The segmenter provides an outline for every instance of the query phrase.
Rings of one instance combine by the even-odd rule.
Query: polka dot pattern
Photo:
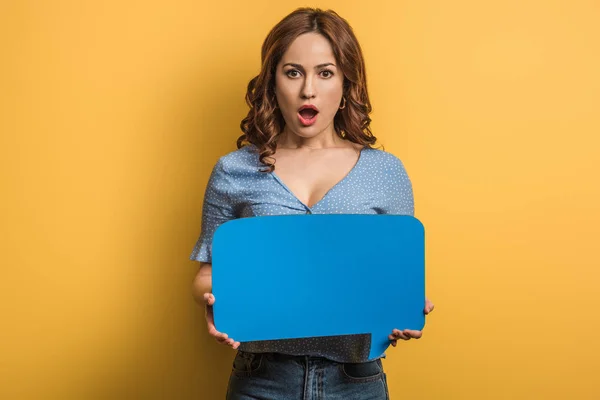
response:
[[[356,164],[348,174],[325,194],[323,198],[311,207],[302,203],[276,174],[276,170],[270,173],[259,172],[265,167],[259,161],[257,149],[254,145],[247,145],[220,158],[213,169],[206,188],[203,205],[200,235],[190,256],[191,260],[212,263],[212,235],[220,225],[231,219],[258,216],[300,214],[379,214],[414,215],[414,203],[412,185],[401,161],[394,155],[379,149],[363,148]],[[239,350],[251,352],[277,352],[295,355],[316,355],[340,362],[362,362],[367,360],[370,344],[370,335],[348,335],[315,338],[252,342],[243,343]]]

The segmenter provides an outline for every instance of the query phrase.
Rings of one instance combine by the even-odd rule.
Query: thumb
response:
[[[214,319],[213,308],[212,306],[206,305],[206,311],[205,316],[207,324],[207,326],[209,334],[214,335],[218,334],[220,332],[218,332],[214,323]]]

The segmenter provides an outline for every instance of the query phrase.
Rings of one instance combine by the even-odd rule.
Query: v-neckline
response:
[[[312,212],[315,207],[324,201],[329,194],[334,189],[347,180],[350,175],[352,175],[359,165],[363,156],[363,151],[365,150],[366,146],[360,149],[358,158],[354,165],[346,175],[325,192],[325,194],[315,203],[311,206],[309,206],[299,199],[299,198],[285,183],[274,171],[270,172],[271,176],[284,187],[285,190],[301,204],[307,209]]]

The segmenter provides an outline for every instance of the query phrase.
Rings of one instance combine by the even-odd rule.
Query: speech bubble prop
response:
[[[312,214],[251,217],[231,220],[221,225],[213,235],[212,256],[212,286],[216,301],[213,309],[216,328],[240,342],[356,334],[371,334],[370,360],[381,356],[390,344],[388,337],[394,328],[420,330],[424,327],[425,283],[424,254],[424,228],[419,220],[409,215]]]

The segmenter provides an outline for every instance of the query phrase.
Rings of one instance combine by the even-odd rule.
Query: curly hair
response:
[[[270,31],[262,45],[261,56],[262,67],[260,73],[249,82],[245,99],[250,109],[247,115],[241,122],[240,126],[243,133],[237,140],[238,149],[249,143],[258,147],[260,162],[268,167],[263,172],[272,172],[275,168],[274,162],[266,160],[275,153],[277,140],[286,124],[280,110],[276,107],[275,92],[275,70],[286,50],[297,37],[305,33],[316,32],[328,39],[337,62],[344,76],[343,95],[346,100],[346,106],[338,111],[334,118],[334,130],[339,137],[370,148],[377,140],[370,130],[370,114],[372,110],[368,95],[364,60],[360,46],[348,22],[332,10],[323,11],[318,8],[301,7],[295,10],[284,18]]]

